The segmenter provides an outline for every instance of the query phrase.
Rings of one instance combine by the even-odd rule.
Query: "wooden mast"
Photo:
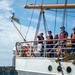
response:
[[[64,9],[65,8],[65,4],[45,4],[41,5],[37,4],[39,5],[29,4],[31,5],[27,5],[25,6],[24,4],[24,8],[33,9],[41,9],[39,8],[46,9],[57,9],[55,8],[60,9]],[[69,9],[75,8],[75,4],[66,4],[66,8]]]

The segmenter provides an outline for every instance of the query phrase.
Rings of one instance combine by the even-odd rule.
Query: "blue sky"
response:
[[[11,63],[13,55],[12,50],[14,48],[15,44],[15,42],[19,41],[23,41],[21,37],[20,36],[11,22],[11,20],[9,19],[12,13],[14,12],[16,17],[20,19],[21,25],[21,31],[24,37],[26,34],[27,30],[30,20],[33,9],[24,9],[23,6],[24,5],[26,4],[26,0],[0,0],[0,66],[5,66],[12,65],[12,61]],[[35,29],[37,24],[38,18],[40,11],[41,10],[34,10],[34,13],[31,24],[28,35],[26,39],[29,40],[30,40],[34,39]],[[46,30],[52,30],[52,31],[54,35],[54,27],[55,17],[55,13],[54,11],[46,10],[45,9],[45,13],[48,29]],[[75,16],[75,9],[71,9],[71,10],[68,9],[67,11],[71,11],[66,14],[70,15],[71,15],[71,16],[67,16],[67,30],[69,34],[70,37],[72,30],[72,29],[75,25],[75,19],[74,19],[75,17],[70,17],[73,16]],[[60,27],[62,24],[62,15],[64,14],[60,14],[58,11],[57,15],[57,19],[56,30],[56,34],[58,33],[59,35],[60,31]],[[45,3],[48,4],[56,3],[56,0],[43,0],[45,5]],[[41,33],[41,31],[44,32],[43,25],[43,21],[41,21],[40,31]],[[35,0],[29,0],[27,4],[31,4],[35,3]],[[75,3],[75,1],[73,0],[67,0],[69,4],[70,3]],[[37,0],[36,3],[38,4],[40,3],[41,5],[42,0]],[[64,3],[64,0],[58,0],[59,2],[57,3]],[[17,26],[20,30],[20,25],[16,23]],[[73,11],[72,13],[70,12]],[[59,10],[61,11],[63,10]],[[60,12],[62,13],[64,12]]]

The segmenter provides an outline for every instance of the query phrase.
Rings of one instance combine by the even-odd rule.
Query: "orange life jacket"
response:
[[[73,32],[72,37],[72,39],[75,39],[75,34]]]
[[[60,39],[65,39],[66,37],[65,33],[61,33],[60,35]]]
[[[75,36],[74,32],[72,35],[72,39],[74,39],[74,40],[71,41],[75,41]]]

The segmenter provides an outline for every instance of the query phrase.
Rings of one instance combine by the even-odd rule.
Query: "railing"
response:
[[[55,40],[57,39],[53,40],[53,41],[57,41],[57,43],[49,44],[46,43],[46,40],[40,40],[44,43],[43,44],[37,43],[41,41],[29,41],[25,43],[26,42],[17,42],[16,45],[16,55],[20,56],[21,57],[63,57],[67,55],[69,55],[75,50],[74,46],[73,48],[72,45],[75,45],[75,43],[71,43],[70,40],[72,39],[67,39],[67,42],[66,39],[62,40],[59,39]],[[65,40],[65,41],[64,42],[64,40]],[[63,42],[62,43],[62,41],[63,41]]]

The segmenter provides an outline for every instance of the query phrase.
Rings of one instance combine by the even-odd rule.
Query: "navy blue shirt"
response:
[[[47,44],[53,44],[53,41],[49,41],[51,42],[47,42]],[[47,37],[51,38],[49,39],[53,39],[53,36],[51,35]]]
[[[37,36],[38,40],[44,40],[44,37],[42,36],[43,37]],[[44,43],[42,42],[37,42],[42,44]]]

